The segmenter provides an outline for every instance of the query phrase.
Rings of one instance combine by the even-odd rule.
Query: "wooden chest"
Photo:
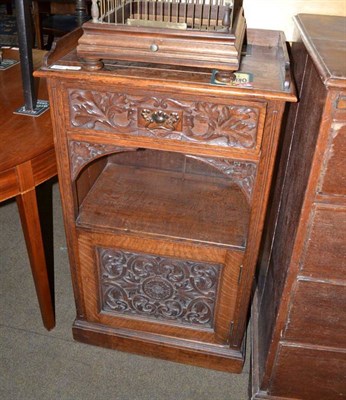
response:
[[[254,316],[253,399],[280,399],[329,400],[346,398],[346,177],[346,71],[345,18],[301,14],[295,20],[300,37],[292,46],[295,77],[300,91],[300,102],[290,107],[278,174],[271,208],[267,222],[259,273]]]
[[[223,86],[211,84],[211,71],[111,62],[98,72],[62,70],[65,66],[79,67],[71,39],[48,56],[46,68],[37,74],[48,78],[59,170],[59,177],[77,310],[77,316],[73,328],[75,339],[88,343],[232,372],[240,372],[244,361],[244,340],[250,296],[282,117],[286,101],[295,101],[293,89],[284,89],[284,49],[279,47],[279,33],[254,31],[251,55],[244,57],[244,72],[254,73],[253,88]]]

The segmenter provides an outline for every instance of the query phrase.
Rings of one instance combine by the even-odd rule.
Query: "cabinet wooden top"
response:
[[[82,31],[75,31],[55,43],[55,48],[47,55],[45,65],[40,71],[36,71],[35,75],[66,80],[82,80],[104,85],[134,85],[138,88],[154,90],[173,90],[177,93],[181,91],[212,96],[242,96],[287,101],[296,101],[295,89],[291,79],[285,41],[281,32],[249,29],[247,54],[242,57],[240,72],[252,74],[253,80],[251,87],[241,86],[223,86],[212,83],[212,71],[207,69],[200,69],[163,65],[163,66],[115,61],[106,62],[103,70],[92,72],[83,70],[59,69],[65,67],[81,67],[82,65],[76,54],[76,46]],[[285,89],[285,82],[289,87]]]
[[[298,30],[310,56],[313,60],[326,86],[346,88],[346,17],[305,14],[300,14],[295,17],[295,23]]]

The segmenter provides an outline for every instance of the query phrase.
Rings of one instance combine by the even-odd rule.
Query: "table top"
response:
[[[318,69],[324,82],[327,86],[346,87],[346,17],[305,14],[300,14],[295,17],[295,23],[298,30],[310,56]]]
[[[35,117],[14,114],[13,111],[24,105],[24,100],[21,76],[20,63],[8,69],[0,71],[0,160],[0,171],[6,170],[29,160],[49,150],[54,147],[51,119],[49,111],[44,112],[41,116]],[[38,86],[38,98],[47,101],[48,97],[45,80],[41,78],[34,81]],[[34,50],[33,55],[34,69],[38,68],[41,64],[45,51]],[[5,49],[3,53],[3,58],[19,59],[19,50]]]

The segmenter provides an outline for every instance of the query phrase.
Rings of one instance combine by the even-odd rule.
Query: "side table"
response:
[[[0,202],[16,197],[30,262],[43,322],[48,331],[55,327],[55,316],[53,302],[53,294],[49,282],[46,258],[44,248],[36,196],[36,187],[57,174],[51,121],[49,113],[47,112],[38,117],[25,116],[13,114],[16,109],[23,105],[23,99],[20,74],[20,63],[8,69],[0,72],[0,102],[1,106],[0,121]],[[45,82],[42,78],[39,82],[39,97],[47,100],[47,92]],[[34,51],[33,56],[35,69],[40,65],[44,51]],[[3,58],[19,59],[18,51],[5,49]]]

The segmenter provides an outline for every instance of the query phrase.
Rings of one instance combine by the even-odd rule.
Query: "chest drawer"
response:
[[[83,130],[83,134],[94,134],[111,136],[116,139],[130,138],[133,144],[141,145],[145,141],[155,140],[163,145],[180,143],[192,146],[232,149],[254,153],[258,153],[260,148],[266,108],[266,102],[231,99],[215,102],[210,98],[195,100],[191,100],[191,96],[177,96],[169,94],[159,93],[141,94],[114,90],[94,89],[80,89],[68,88],[67,93],[70,117],[68,121],[70,131]]]
[[[344,280],[346,272],[346,244],[345,240],[346,234],[346,208],[344,207],[325,204],[316,204],[312,211],[310,232],[308,238],[305,242],[305,248],[301,262],[301,272],[306,277],[317,279],[321,279]]]
[[[346,293],[345,286],[336,284],[299,280],[295,292],[290,308],[290,312],[284,335],[285,340],[315,345],[337,347],[343,348],[345,345],[346,313],[344,305],[346,301]]]
[[[317,348],[305,347],[301,345],[281,344],[278,351],[277,362],[270,390],[272,398],[276,398],[314,400],[320,399],[327,400],[344,399],[345,387],[345,366],[346,360],[345,353],[336,351],[332,348]]]

